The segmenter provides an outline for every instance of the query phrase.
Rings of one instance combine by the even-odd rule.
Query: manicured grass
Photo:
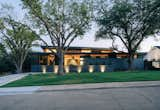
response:
[[[73,84],[90,83],[95,83],[112,82],[122,82],[139,81],[160,81],[160,71],[140,71],[136,72],[115,72],[97,73],[83,73],[79,74],[77,73],[73,73],[67,74],[63,76],[58,76],[54,74],[50,73],[46,74],[42,74],[30,75],[27,76],[22,79],[16,81],[3,86],[4,87],[10,87],[27,86],[34,86],[51,85],[56,85],[69,84]]]

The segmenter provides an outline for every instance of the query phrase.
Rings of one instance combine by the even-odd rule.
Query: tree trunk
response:
[[[17,74],[22,73],[22,65],[18,66],[16,66],[16,73],[19,73]]]
[[[132,53],[130,53],[128,59],[128,70],[131,71],[133,70],[133,64],[134,54]]]
[[[64,69],[64,53],[62,49],[58,49],[58,53],[57,51],[58,57],[58,75],[64,75],[65,74]]]

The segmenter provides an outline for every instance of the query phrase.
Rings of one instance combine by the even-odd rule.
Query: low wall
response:
[[[106,64],[100,65],[93,65],[77,66],[69,66],[65,67],[66,72],[99,72],[114,71],[120,71],[127,70],[128,66],[127,59],[106,59],[108,60],[104,63]],[[53,65],[49,66],[43,65],[32,65],[31,68],[31,72],[57,72],[57,67]],[[133,68],[136,70],[143,70],[144,68],[144,64],[143,59],[135,59],[133,62]]]

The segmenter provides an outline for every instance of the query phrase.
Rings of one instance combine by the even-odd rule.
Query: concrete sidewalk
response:
[[[38,90],[39,89],[41,88],[38,86],[32,86],[30,87],[16,87],[4,88],[0,88],[0,96],[7,95],[12,95],[25,94],[31,94]]]
[[[0,78],[0,86],[2,86],[13,81],[20,79],[26,76],[28,74],[11,74],[13,75],[9,75],[1,77]]]
[[[147,81],[143,82],[119,82],[107,83],[103,83],[87,84],[80,84],[64,85],[59,85],[43,86],[38,86],[22,87],[12,87],[4,88],[0,88],[0,95],[9,95],[26,94],[30,94],[38,92],[47,92],[62,91],[66,91],[83,90],[105,89],[124,88],[135,88],[152,87],[160,87],[160,81]]]

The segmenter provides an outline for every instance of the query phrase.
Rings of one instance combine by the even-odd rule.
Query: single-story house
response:
[[[104,48],[82,47],[70,47],[67,51],[64,56],[64,63],[65,71],[68,72],[100,72],[111,71],[126,70],[128,66],[127,60],[128,56],[128,54],[124,52],[116,52],[112,49]],[[30,63],[28,67],[28,71],[35,72],[57,72],[58,66],[57,68],[58,63],[57,59],[56,54],[51,53],[50,49],[51,50],[55,52],[56,52],[56,47],[52,46],[41,46],[43,52],[36,52],[30,53],[30,60],[29,58]],[[142,69],[144,69],[143,62],[142,54],[138,53],[140,54],[135,54],[134,59],[135,57],[135,68]]]

